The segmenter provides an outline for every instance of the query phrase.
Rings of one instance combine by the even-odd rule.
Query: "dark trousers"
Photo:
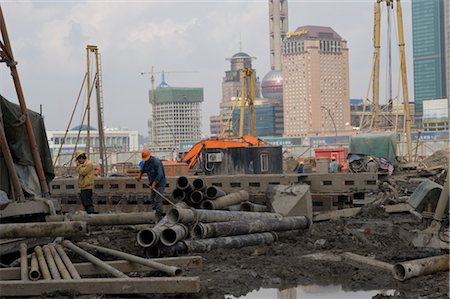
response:
[[[94,209],[92,197],[93,195],[93,190],[91,189],[85,189],[80,191],[80,196],[81,202],[85,210],[88,214],[94,213]]]
[[[162,218],[164,214],[163,212],[162,205],[162,197],[158,194],[156,192],[152,191],[150,198],[151,203],[153,204],[153,208],[157,217],[158,218]],[[156,189],[159,193],[164,194],[165,186],[160,186],[162,187],[156,187]]]

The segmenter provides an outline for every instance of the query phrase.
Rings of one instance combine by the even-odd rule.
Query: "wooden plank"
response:
[[[400,204],[388,205],[384,206],[385,211],[388,213],[395,213],[408,212],[413,209],[408,203],[398,203]]]
[[[10,281],[0,281],[0,287],[2,296],[36,296],[48,293],[65,291],[74,292],[80,294],[147,294],[155,293],[164,294],[169,293],[173,294],[178,293],[198,293],[200,290],[200,281],[199,277],[153,277],[151,278],[89,278],[77,280],[42,280],[30,282],[18,280]]]
[[[201,268],[203,265],[201,256],[187,256],[183,257],[159,258],[151,259],[155,261],[166,265],[177,266],[183,269]],[[151,271],[156,271],[155,269],[139,264],[133,263],[123,260],[119,260],[115,261],[108,261],[107,263],[123,273]],[[107,272],[89,262],[82,263],[74,263],[75,267],[81,276],[84,277],[107,274]],[[10,268],[0,268],[0,280],[20,280],[20,267],[12,267]]]
[[[321,213],[313,217],[313,221],[316,222],[330,220],[334,220],[339,218],[352,217],[358,214],[361,210],[361,208],[347,208],[349,209],[345,209],[328,212]]]

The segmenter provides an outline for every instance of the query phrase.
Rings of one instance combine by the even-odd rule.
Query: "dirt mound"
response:
[[[448,168],[449,163],[450,149],[450,147],[446,149],[437,151],[432,154],[432,155],[421,162],[420,165],[426,168],[432,168],[440,166],[443,166],[443,168]]]

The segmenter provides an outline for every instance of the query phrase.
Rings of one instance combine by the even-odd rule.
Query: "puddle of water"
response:
[[[300,286],[293,288],[281,290],[275,289],[261,289],[253,291],[244,296],[236,297],[229,295],[224,296],[227,299],[321,299],[325,298],[342,299],[356,299],[371,298],[378,294],[390,295],[394,295],[395,290],[383,290],[361,291],[344,291],[340,285],[318,286],[320,285],[309,285],[307,286]]]

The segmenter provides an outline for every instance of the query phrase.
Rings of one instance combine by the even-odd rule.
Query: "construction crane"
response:
[[[241,93],[240,118],[239,136],[241,137],[244,136],[244,128],[245,108],[246,104],[248,106],[249,124],[249,135],[255,136],[255,92],[254,88],[255,82],[254,73],[253,69],[249,68],[243,68],[241,71],[242,77],[241,84],[242,82]]]
[[[376,0],[375,6],[374,25],[374,59],[371,79],[372,77],[372,90],[373,94],[371,119],[370,126],[378,130],[380,121],[379,98],[380,50],[381,14],[381,2],[385,2],[389,10],[393,8],[396,1],[397,25],[399,51],[400,53],[400,69],[402,88],[404,111],[404,130],[407,140],[407,147],[408,161],[412,161],[412,147],[411,124],[411,117],[409,109],[409,101],[406,66],[405,48],[402,9],[400,0]],[[392,96],[389,94],[388,105],[388,110],[392,111]],[[360,127],[363,127],[363,116],[360,123]],[[388,21],[390,25],[390,16],[388,12]],[[391,86],[389,81],[389,86],[391,91]],[[390,53],[388,57],[390,60]],[[364,111],[366,106],[364,105]]]
[[[153,149],[157,147],[156,125],[157,121],[156,112],[156,104],[157,102],[155,90],[155,74],[162,74],[164,77],[164,74],[183,73],[194,73],[198,71],[156,71],[154,70],[154,66],[152,66],[150,72],[141,72],[141,75],[150,75],[151,89],[151,96],[150,103],[152,107],[152,122],[151,126],[152,130],[152,136],[151,140]]]

